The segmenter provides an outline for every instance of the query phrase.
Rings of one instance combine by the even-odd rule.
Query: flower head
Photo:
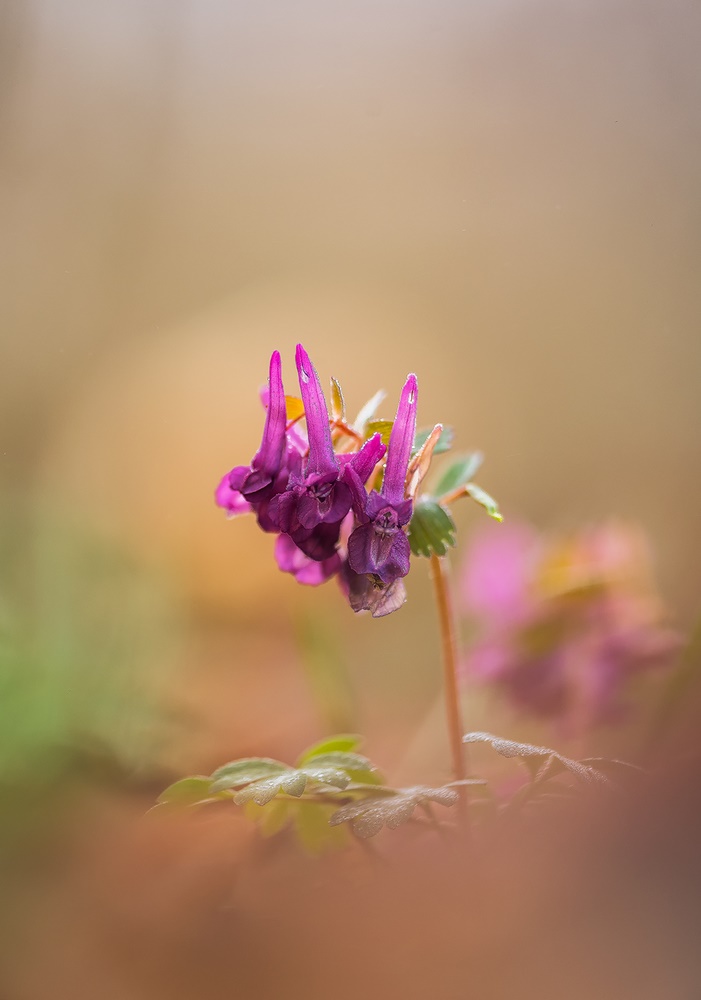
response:
[[[267,410],[261,445],[248,466],[237,466],[225,475],[215,492],[216,503],[231,515],[253,511],[262,529],[277,534],[275,557],[281,570],[291,573],[300,583],[317,585],[336,575],[354,611],[369,610],[377,617],[394,611],[406,600],[403,579],[410,570],[410,549],[407,532],[414,505],[406,490],[407,474],[415,439],[417,404],[417,376],[409,375],[403,388],[387,447],[379,433],[369,434],[366,426],[382,397],[379,393],[361,411],[355,426],[347,424],[337,382],[333,417],[330,416],[319,377],[305,349],[299,344],[295,352],[301,399],[292,404],[290,418],[283,386],[280,356],[276,350],[271,357],[268,393],[262,394]],[[367,492],[366,484],[382,476],[381,488]],[[307,427],[304,434],[298,422],[303,415]]]

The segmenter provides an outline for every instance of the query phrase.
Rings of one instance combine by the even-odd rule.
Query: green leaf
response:
[[[367,440],[378,432],[384,445],[388,446],[394,421],[381,419],[373,419],[366,422],[363,437]]]
[[[417,786],[398,790],[387,796],[374,796],[343,806],[332,815],[329,822],[332,827],[349,821],[355,834],[364,839],[374,836],[385,826],[393,830],[411,819],[417,805],[433,802],[446,806],[453,806],[458,800],[458,793],[453,789],[445,787],[433,788],[422,786]]]
[[[445,555],[449,547],[453,547],[456,543],[455,526],[450,514],[436,501],[425,496],[416,502],[408,531],[408,537],[413,555],[429,557],[434,554],[441,556]]]
[[[371,771],[375,769],[371,761],[367,758],[360,754],[346,751],[334,750],[316,754],[308,762],[315,767],[319,766],[340,768],[346,771]]]
[[[382,784],[384,779],[381,773],[368,758],[356,753],[340,751],[331,751],[327,753],[316,756],[309,762],[315,766],[335,767],[340,769],[349,776],[351,781],[366,784]]]
[[[314,781],[323,784],[330,785],[338,789],[345,789],[351,781],[351,774],[346,770],[331,766],[321,765],[317,766],[317,759],[313,760],[299,770]]]
[[[340,383],[333,376],[331,379],[331,392],[330,396],[331,408],[331,415],[334,420],[345,420],[345,403]]]
[[[340,734],[322,740],[314,744],[305,750],[297,761],[297,767],[302,765],[316,756],[336,751],[353,751],[362,741],[360,736],[353,734]]]
[[[189,806],[210,801],[215,798],[225,798],[229,796],[212,794],[212,782],[209,777],[201,776],[191,776],[179,780],[169,786],[159,795],[157,802],[162,805],[183,806]]]
[[[234,801],[238,806],[251,801],[263,806],[281,793],[298,798],[303,795],[310,780],[323,785],[330,785],[337,789],[344,789],[351,781],[351,775],[340,769],[328,766],[316,766],[315,762],[311,761],[301,769],[288,768],[281,773],[248,784],[234,795]]]
[[[454,431],[452,427],[445,425],[439,439],[434,449],[434,454],[439,454],[447,452],[452,446],[454,435]],[[432,428],[417,432],[412,450],[412,454],[416,454],[426,442],[431,433]]]
[[[439,497],[449,493],[470,482],[482,463],[483,457],[481,452],[476,451],[456,459],[444,472],[436,485],[435,492]]]
[[[586,784],[605,785],[611,786],[611,782],[599,760],[594,766],[593,759],[578,761],[568,758],[549,748],[507,740],[482,732],[471,732],[462,737],[464,743],[484,742],[489,743],[496,752],[507,758],[518,758],[529,769],[533,781],[542,782],[565,770]]]
[[[309,777],[301,771],[289,769],[284,772],[275,776],[252,782],[235,794],[234,801],[237,805],[242,805],[252,801],[262,806],[274,799],[278,794],[283,793],[295,797],[299,797],[303,794]]]
[[[212,790],[216,791],[233,788],[287,771],[289,767],[283,763],[272,758],[244,758],[227,763],[216,770],[211,776]]]
[[[500,512],[496,501],[485,491],[475,484],[470,483],[466,487],[466,492],[472,499],[483,507],[491,517],[500,522],[504,520]]]

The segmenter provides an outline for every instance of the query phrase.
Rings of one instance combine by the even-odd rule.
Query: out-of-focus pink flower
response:
[[[582,731],[601,722],[616,720],[624,710],[627,681],[645,668],[667,662],[680,643],[677,635],[663,624],[663,610],[652,579],[649,552],[643,533],[629,526],[611,523],[582,530],[569,538],[540,539],[531,528],[521,525],[484,529],[472,544],[463,570],[461,593],[463,609],[478,623],[478,635],[464,663],[465,673],[501,687],[515,705],[536,715],[556,718],[569,730]]]

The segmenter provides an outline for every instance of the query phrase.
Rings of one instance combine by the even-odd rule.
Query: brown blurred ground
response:
[[[217,3],[128,2],[96,5],[36,0],[6,5],[0,14],[0,119],[3,288],[0,315],[0,488],[106,537],[178,591],[191,632],[166,700],[185,713],[185,728],[148,763],[167,772],[206,769],[239,752],[292,756],[331,725],[302,674],[297,628],[324,612],[356,693],[347,721],[369,732],[369,752],[396,773],[437,689],[433,624],[422,567],[410,579],[412,606],[384,623],[353,620],[332,586],[312,594],[276,572],[266,539],[249,522],[226,523],[210,501],[218,476],[254,451],[262,424],[257,395],[272,347],[281,348],[290,382],[293,344],[302,338],[323,374],[341,377],[351,410],[382,385],[394,396],[409,369],[420,375],[422,423],[455,423],[460,444],[487,452],[482,481],[507,512],[550,529],[614,515],[641,523],[651,536],[664,593],[683,625],[699,608],[699,222],[701,10],[693,0],[493,3]],[[93,801],[57,851],[50,873],[31,867],[22,892],[8,896],[21,947],[6,976],[8,999],[237,995],[231,934],[265,964],[268,920],[280,938],[298,934],[294,876],[266,874],[257,914],[251,885],[232,924],[219,922],[220,866],[246,867],[246,835],[214,822],[207,841],[176,831],[169,849],[143,845],[131,822],[157,789],[144,795]],[[499,971],[504,947],[518,970],[534,943],[496,907],[478,934],[491,958],[481,973],[496,995],[564,996],[562,986],[541,988]],[[567,940],[553,881],[528,877],[528,858],[517,854],[511,873],[527,924],[539,914]],[[687,997],[690,951],[665,952],[657,975],[607,984],[613,997],[662,996],[665,969],[678,960],[679,982],[663,995]],[[649,849],[678,928],[687,899],[659,863],[682,823],[683,790],[674,790],[669,828]],[[438,870],[439,893],[474,937],[470,875],[451,889],[451,874]],[[653,920],[620,951],[622,969],[631,971],[659,925]],[[595,854],[568,891],[606,889]],[[415,910],[433,913],[423,881],[443,863],[422,855]],[[628,920],[622,900],[645,863],[599,904]],[[644,803],[624,823],[620,851],[645,821]],[[417,996],[426,994],[434,941],[414,977]],[[309,995],[324,995],[327,965],[322,961]],[[581,996],[606,995],[606,985],[582,985]],[[590,947],[606,955],[606,923]],[[139,969],[127,973],[134,949],[146,951]],[[467,976],[478,949],[445,986]],[[480,515],[458,512],[464,531]],[[392,975],[384,971],[381,989],[392,996]],[[291,967],[307,976],[306,955]],[[256,996],[253,975],[240,992]]]

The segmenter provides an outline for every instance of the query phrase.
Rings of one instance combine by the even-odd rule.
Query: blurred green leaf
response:
[[[467,455],[455,459],[443,473],[436,486],[435,493],[439,497],[449,493],[470,482],[482,463],[483,457],[481,452],[476,451]]]
[[[375,434],[379,433],[382,441],[386,446],[388,445],[393,425],[393,420],[373,419],[366,423],[363,436],[367,440]]]
[[[162,805],[187,806],[198,804],[216,797],[226,798],[226,795],[217,796],[212,794],[212,782],[209,777],[201,776],[193,776],[181,779],[172,784],[159,795],[157,802]]]
[[[297,766],[301,766],[309,760],[316,756],[336,751],[352,751],[360,745],[362,739],[359,735],[353,734],[339,734],[334,736],[324,739],[312,745],[304,751],[297,761]]]
[[[234,801],[237,805],[242,805],[248,802],[252,801],[261,806],[265,805],[281,793],[296,797],[300,797],[304,792],[307,782],[307,775],[297,770],[290,769],[280,774],[252,782],[235,794]]]
[[[312,758],[310,762],[313,766],[336,767],[342,769],[350,778],[352,782],[367,784],[382,784],[384,777],[371,761],[361,755],[356,753],[337,751],[333,751],[318,755]]]
[[[236,793],[233,800],[238,806],[252,800],[262,806],[282,793],[295,797],[302,797],[310,780],[325,785],[330,785],[338,789],[343,789],[351,782],[351,776],[344,771],[333,767],[314,766],[313,761],[298,770],[290,768],[283,772],[270,777],[255,781]]]
[[[439,439],[434,449],[434,455],[447,452],[452,446],[454,435],[454,431],[452,427],[445,425]],[[425,443],[432,432],[432,428],[419,431],[416,435],[412,451],[412,455],[417,453]]]
[[[315,754],[308,762],[315,767],[325,767],[327,766],[339,768],[350,772],[357,771],[362,772],[374,770],[374,766],[369,759],[360,754],[346,751],[334,750]]]
[[[466,493],[476,502],[484,508],[490,517],[500,522],[504,520],[500,512],[496,501],[485,491],[475,484],[470,483],[466,487]]]
[[[434,554],[441,556],[445,555],[448,549],[456,544],[455,525],[449,513],[436,501],[428,497],[423,497],[416,502],[408,531],[408,537],[413,555],[429,557]]]
[[[334,826],[348,822],[357,836],[364,839],[374,836],[385,826],[394,829],[412,819],[415,809],[419,805],[432,802],[451,807],[458,801],[458,794],[454,789],[445,787],[433,788],[422,786],[414,787],[391,791],[389,795],[371,797],[345,805],[332,814],[329,823]]]
[[[213,791],[234,788],[264,778],[270,777],[290,770],[289,766],[272,758],[244,758],[227,763],[216,770],[211,777]]]

